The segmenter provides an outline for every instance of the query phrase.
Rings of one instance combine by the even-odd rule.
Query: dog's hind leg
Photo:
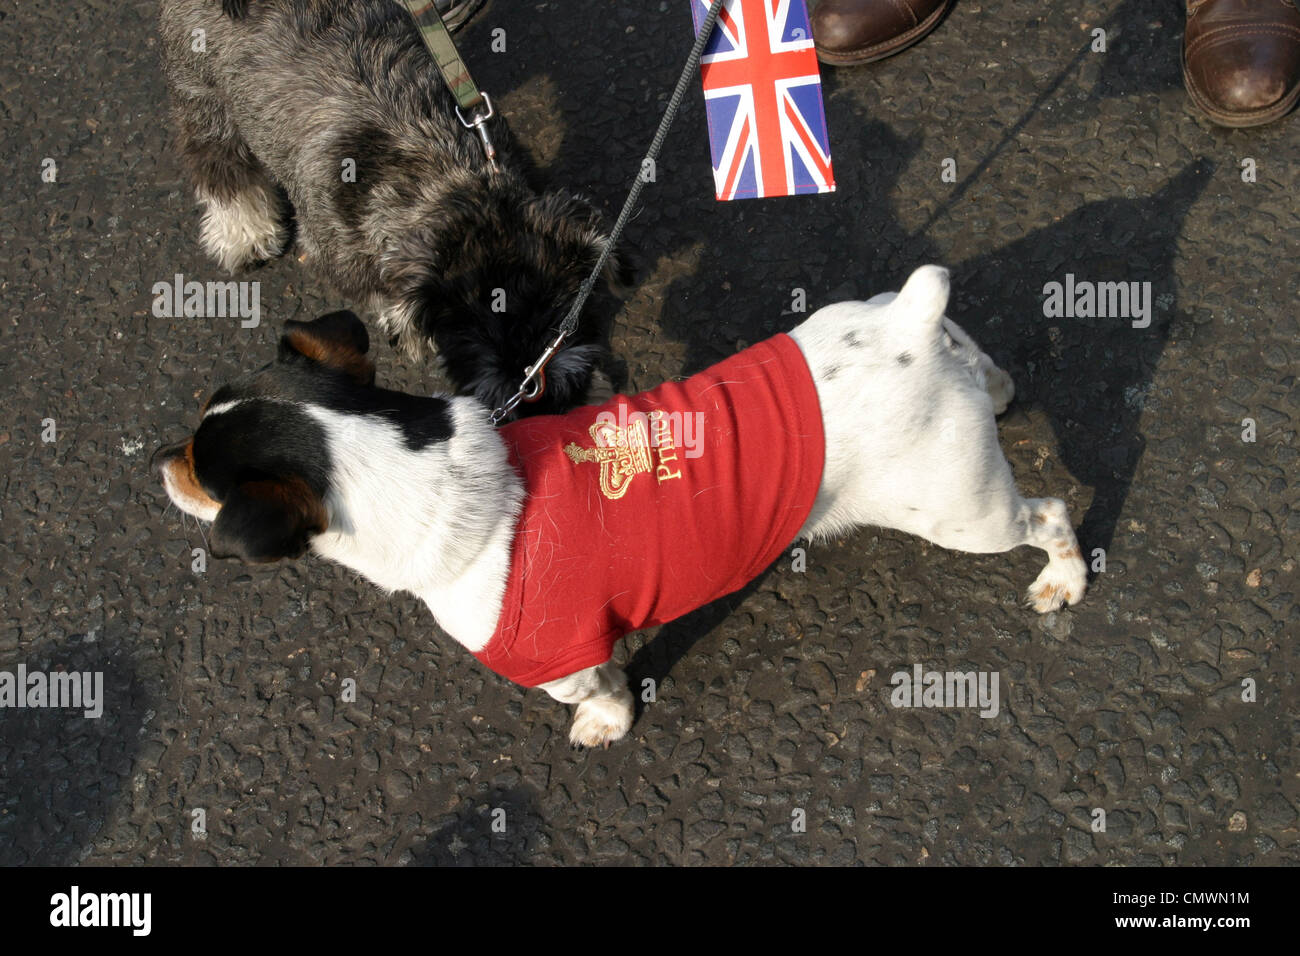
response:
[[[263,263],[283,253],[289,238],[287,214],[274,183],[238,131],[219,98],[205,91],[177,89],[173,86],[173,107],[179,150],[205,209],[202,222],[201,243],[206,252],[232,273]]]
[[[1087,587],[1087,565],[1083,558],[1064,501],[1052,498],[1024,500],[1021,518],[1025,526],[1023,543],[1045,550],[1049,557],[1049,563],[1027,591],[1026,602],[1041,614],[1055,610],[1066,604],[1074,604],[1081,600]]]
[[[1025,602],[1041,614],[1081,601],[1087,587],[1087,568],[1064,502],[1054,498],[1021,498],[1013,485],[1006,489],[1009,498],[998,504],[994,498],[968,502],[938,522],[910,529],[943,547],[971,553],[1003,553],[1024,544],[1047,551],[1049,561],[1035,582],[1028,589]],[[958,517],[972,512],[983,516],[976,520]]]
[[[569,737],[573,745],[593,748],[608,745],[626,735],[631,727],[635,712],[633,699],[625,673],[611,662],[608,662],[538,686],[559,701],[577,705]]]
[[[992,362],[987,356],[981,353],[982,358],[988,363],[985,369],[985,383],[986,389],[993,403],[995,416],[1003,414],[1014,397],[1015,391],[1014,382],[1009,374]]]
[[[913,530],[943,547],[974,553],[1003,553],[1025,544],[1047,552],[1050,561],[1027,591],[1026,603],[1042,614],[1081,601],[1087,588],[1087,568],[1064,502],[1055,498],[1021,498],[1017,489],[1008,482],[1004,497],[973,499],[952,510],[949,516],[930,526]],[[981,514],[980,519],[961,518],[963,514]]]
[[[997,366],[993,361],[959,325],[945,318],[944,328],[951,341],[973,358],[978,371],[984,382],[985,389],[993,403],[995,415],[1002,415],[1014,397],[1015,391],[1014,383],[1009,374]]]

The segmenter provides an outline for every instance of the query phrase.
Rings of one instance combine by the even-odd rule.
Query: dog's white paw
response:
[[[278,199],[269,188],[257,187],[246,191],[229,203],[199,194],[206,207],[202,221],[201,242],[203,249],[231,274],[278,256],[285,250],[289,235]]]
[[[605,747],[626,735],[632,725],[634,714],[633,700],[630,691],[615,697],[598,697],[581,702],[576,709],[569,737],[572,745],[592,748]]]
[[[1087,587],[1087,565],[1076,551],[1073,557],[1053,559],[1027,591],[1027,603],[1039,613],[1048,613],[1064,606],[1076,604],[1082,599]]]

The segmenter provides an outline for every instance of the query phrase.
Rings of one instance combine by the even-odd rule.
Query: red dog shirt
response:
[[[609,661],[615,641],[631,632],[670,621],[741,588],[765,569],[794,539],[810,513],[821,482],[825,454],[822,415],[811,374],[795,341],[782,333],[686,380],[562,415],[521,420],[499,429],[527,489],[502,608],[494,636],[475,656],[489,668],[523,686],[535,686]]]

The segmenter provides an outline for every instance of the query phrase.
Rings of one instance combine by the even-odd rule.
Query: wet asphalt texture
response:
[[[822,70],[838,191],[831,196],[718,204],[713,198],[703,104],[696,79],[625,243],[636,277],[611,336],[624,388],[640,389],[693,372],[797,322],[793,289],[806,290],[808,308],[897,288],[915,266],[936,261],[953,269],[952,315],[1014,378],[1019,391],[999,430],[1023,493],[1065,498],[1087,557],[1104,548],[1106,562],[1081,605],[1039,618],[1020,601],[1045,559],[1033,548],[988,557],[951,553],[900,533],[870,530],[808,550],[804,573],[783,559],[743,591],[623,646],[633,686],[657,682],[627,739],[602,752],[574,752],[566,739],[570,708],[490,674],[435,627],[425,607],[314,558],[258,569],[218,561],[190,570],[203,533],[168,504],[146,467],[153,448],[188,435],[201,400],[223,380],[271,360],[280,325],[343,306],[291,255],[258,271],[263,323],[153,317],[151,286],[178,273],[200,281],[229,279],[198,248],[198,210],[170,145],[152,1],[0,2],[3,344],[0,348],[0,669],[103,671],[106,703],[101,719],[53,710],[0,710],[0,863],[373,864],[1279,864],[1300,862],[1296,547],[1300,510],[1296,469],[1300,116],[1258,130],[1222,131],[1191,112],[1179,75],[1183,4],[1170,0],[1044,4],[1035,0],[961,0],[934,35],[904,54],[864,68]],[[460,36],[464,54],[537,164],[540,185],[576,189],[615,216],[690,45],[687,3],[491,2]],[[1001,712],[892,708],[889,675],[924,668],[998,672]],[[1043,316],[1044,284],[1076,279],[1152,283],[1153,322]],[[415,392],[437,389],[440,375],[377,344],[380,381]],[[1107,29],[1107,52],[1090,51],[1094,27]],[[507,52],[490,52],[493,29],[506,30]],[[44,158],[56,160],[57,182],[41,181]]]

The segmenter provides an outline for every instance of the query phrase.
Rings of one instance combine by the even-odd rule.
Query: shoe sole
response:
[[[947,0],[916,27],[887,42],[852,53],[839,53],[828,51],[815,43],[816,54],[819,61],[828,65],[841,66],[857,65],[874,62],[890,57],[914,45],[935,29],[951,8],[953,0]]]
[[[1184,86],[1189,99],[1197,110],[1217,125],[1228,128],[1248,128],[1265,125],[1280,119],[1292,110],[1300,99],[1300,83],[1296,84],[1278,103],[1264,109],[1240,113],[1228,113],[1214,106],[1196,87],[1188,71],[1186,61],[1186,51],[1182,50],[1180,56]]]

